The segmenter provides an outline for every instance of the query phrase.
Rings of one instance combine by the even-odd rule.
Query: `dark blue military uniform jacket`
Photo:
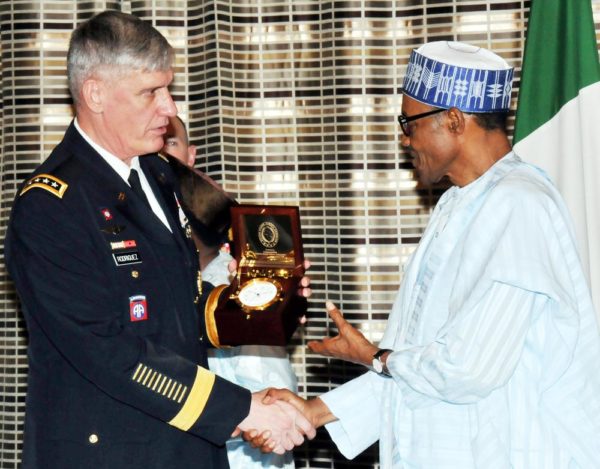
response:
[[[23,468],[201,468],[228,467],[223,444],[249,410],[250,392],[207,371],[205,325],[196,303],[197,295],[197,256],[181,227],[169,165],[156,155],[139,158],[143,169],[170,222],[172,234],[111,167],[87,143],[71,123],[63,141],[22,187],[14,205],[5,245],[5,260],[21,299],[29,333],[29,374],[23,459]]]

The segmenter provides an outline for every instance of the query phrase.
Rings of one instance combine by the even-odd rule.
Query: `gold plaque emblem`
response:
[[[259,225],[258,230],[258,237],[260,242],[264,247],[268,248],[272,248],[276,246],[279,240],[279,233],[276,225],[271,222],[265,221]]]

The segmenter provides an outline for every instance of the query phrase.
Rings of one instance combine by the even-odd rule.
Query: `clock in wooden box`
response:
[[[268,345],[286,345],[299,324],[299,318],[306,313],[307,300],[297,294],[300,280],[304,274],[304,262],[298,206],[241,205],[230,207],[233,236],[234,255],[237,262],[237,273],[230,286],[216,287],[207,300],[206,319],[209,338],[215,346],[251,344]]]

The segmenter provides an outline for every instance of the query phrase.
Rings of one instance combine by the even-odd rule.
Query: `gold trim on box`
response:
[[[206,302],[205,311],[205,323],[207,336],[212,345],[217,348],[221,347],[219,339],[216,321],[214,314],[218,304],[220,296],[223,290],[227,288],[228,285],[221,285],[214,288],[210,293]]]

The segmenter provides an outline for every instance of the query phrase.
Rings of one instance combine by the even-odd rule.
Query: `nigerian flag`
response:
[[[591,0],[532,0],[524,56],[513,143],[516,153],[525,160],[546,170],[564,197],[574,221],[580,255],[589,280],[596,309],[600,314],[600,67],[591,4]]]

